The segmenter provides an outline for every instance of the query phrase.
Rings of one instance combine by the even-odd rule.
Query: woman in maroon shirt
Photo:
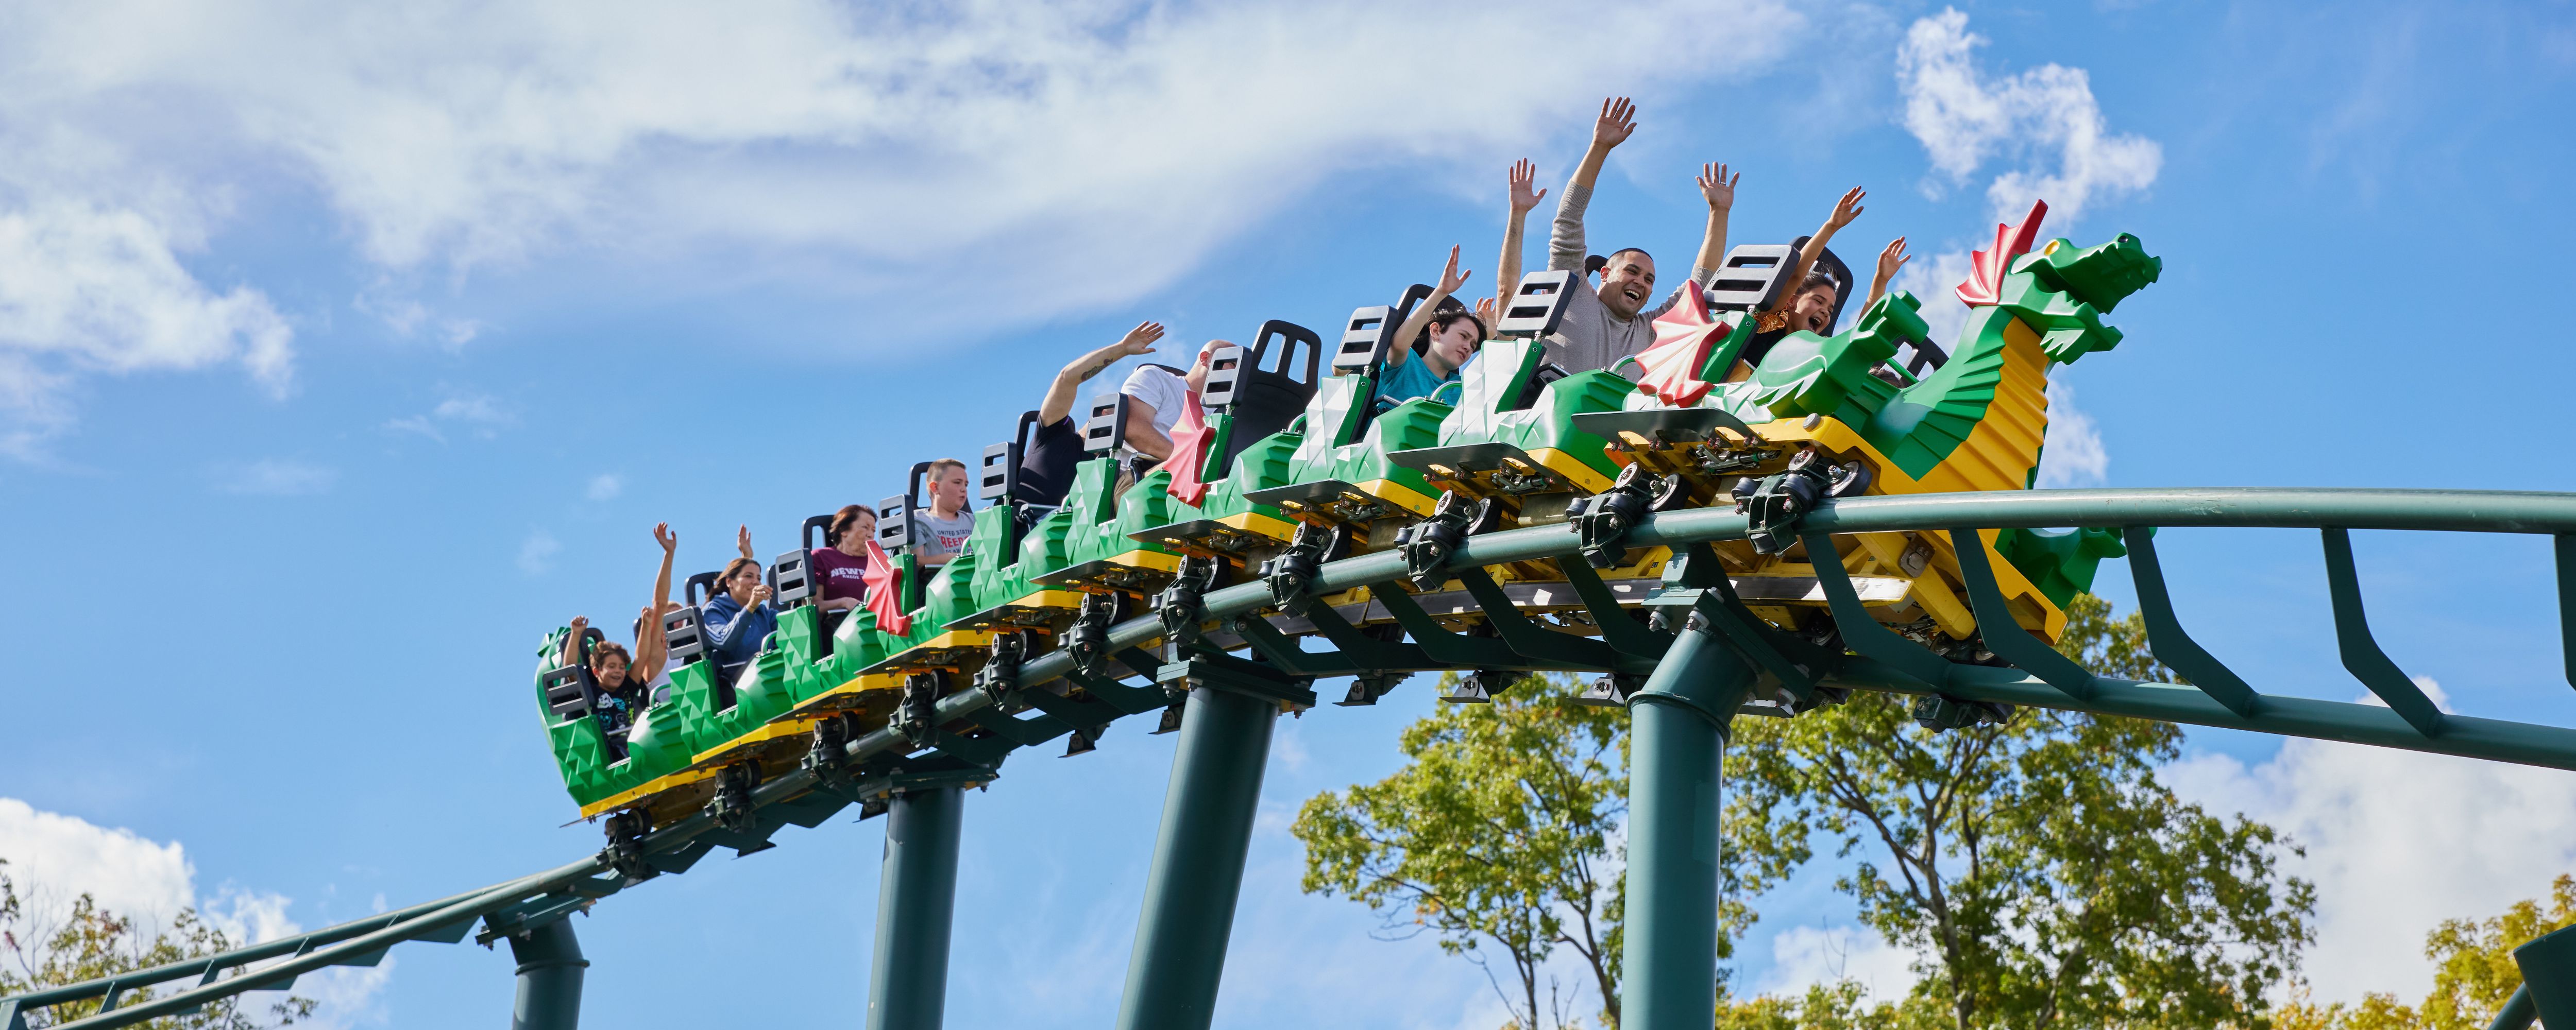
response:
[[[810,562],[821,585],[821,609],[826,612],[843,612],[864,604],[867,543],[876,535],[877,513],[866,505],[850,504],[837,511],[827,529],[826,548],[813,552]]]

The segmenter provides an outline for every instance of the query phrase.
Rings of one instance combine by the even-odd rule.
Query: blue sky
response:
[[[202,902],[250,929],[321,925],[558,863],[598,846],[561,791],[528,698],[529,647],[573,613],[605,620],[642,603],[659,519],[681,533],[683,571],[715,566],[741,521],[774,553],[803,516],[893,492],[910,461],[977,452],[1035,400],[1052,369],[1146,317],[1172,325],[1178,349],[1279,317],[1318,327],[1434,274],[1451,243],[1489,288],[1507,163],[1528,155],[1558,190],[1604,94],[1638,96],[1642,128],[1613,158],[1592,210],[1593,241],[1683,260],[1698,234],[1697,162],[1725,159],[1743,172],[1733,240],[1783,240],[1811,229],[1846,186],[1872,191],[1840,251],[1858,267],[1892,234],[1912,238],[1920,296],[2034,190],[2053,203],[2049,231],[2088,244],[2128,230],[2166,260],[2163,280],[2118,309],[2124,345],[2059,372],[2052,477],[2063,484],[2569,488],[2563,285],[2576,11],[2567,5],[1827,5],[1638,3],[1597,15],[1546,4],[856,8],[793,2],[688,8],[421,4],[359,10],[279,0],[150,13],[118,3],[14,10],[0,56],[0,530],[14,672],[0,687],[0,858],[149,911]],[[2203,803],[2276,821],[2302,838],[2324,898],[2310,970],[2321,998],[2428,985],[2419,939],[2437,918],[2495,912],[2576,860],[2576,777],[2200,731],[2173,779]],[[1089,757],[1022,756],[970,804],[951,997],[953,1025],[1097,1026],[1115,1012],[1171,744],[1122,725]],[[851,1021],[863,1002],[881,828],[843,821],[629,892],[582,921],[593,1020],[626,1027]],[[1416,683],[1375,709],[1322,709],[1281,728],[1226,980],[1225,1026],[1491,1027],[1502,1021],[1482,972],[1421,942],[1379,943],[1357,905],[1299,895],[1288,819],[1305,797],[1391,772],[1397,731],[1431,703]],[[2576,724],[2555,641],[2544,540],[2362,534],[2362,576],[2387,649],[2464,712]],[[2180,532],[2164,546],[2187,621],[2262,690],[2344,700],[2361,691],[2336,665],[2313,535]],[[379,974],[330,982],[340,1025],[433,1026],[504,1018],[510,964],[479,949],[414,946]],[[1854,916],[1824,863],[1763,901],[1732,976],[1752,990],[1821,976]],[[1861,940],[1839,968],[1896,986],[1904,957]],[[2111,564],[2102,591],[2127,602],[2125,568]]]

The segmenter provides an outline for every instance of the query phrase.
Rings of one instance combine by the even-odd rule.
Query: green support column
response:
[[[2513,955],[2526,984],[2516,997],[2527,997],[2526,1010],[2546,1026],[2576,1026],[2576,926],[2546,934],[2515,949]]]
[[[889,803],[867,1019],[867,1030],[936,1030],[942,1025],[962,819],[962,789],[955,787],[934,787],[898,793]]]
[[[1184,712],[1172,775],[1149,875],[1121,1011],[1115,1025],[1120,1030],[1202,1030],[1211,1024],[1279,702],[1205,686],[1191,692]]]
[[[512,1021],[512,1030],[577,1030],[585,971],[590,963],[584,958],[568,917],[507,938],[517,964],[517,990]]]
[[[1626,977],[1619,1010],[1621,1030],[1705,1030],[1713,1017],[1718,939],[1720,782],[1719,766],[1731,719],[1754,680],[1754,670],[1694,612],[1645,685],[1630,698],[1631,742],[1626,924],[1623,961]]]

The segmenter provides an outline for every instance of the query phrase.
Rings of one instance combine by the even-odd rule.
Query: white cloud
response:
[[[562,549],[559,541],[550,534],[542,530],[534,530],[524,539],[517,558],[517,564],[522,571],[530,575],[539,575],[551,570],[555,555]]]
[[[2098,486],[2106,480],[2108,461],[2107,451],[2094,420],[2075,406],[2072,388],[2060,378],[2048,382],[2045,395],[2048,421],[2036,486],[2042,488]]]
[[[1929,327],[1931,340],[1948,351],[1955,351],[1960,334],[1971,311],[1956,295],[1955,287],[1968,278],[1973,267],[1969,251],[1955,250],[1908,261],[1890,287],[1895,290],[1912,292],[1923,305],[1919,312]]]
[[[158,844],[128,830],[99,827],[75,817],[41,811],[20,800],[0,796],[0,857],[10,864],[0,868],[25,894],[31,885],[43,893],[35,900],[49,906],[67,906],[71,898],[87,892],[106,910],[165,920],[193,902],[193,869],[178,843]],[[30,919],[58,917],[59,911],[30,912]]]
[[[1963,184],[1992,157],[2023,162],[1997,176],[1986,190],[1995,218],[2008,222],[2020,218],[2034,198],[2046,198],[2057,225],[2075,222],[2098,193],[2107,198],[2144,189],[2154,182],[2161,165],[2161,146],[2141,136],[2111,133],[2084,70],[2051,64],[1989,81],[1973,64],[1972,51],[1987,40],[1966,31],[1967,16],[1953,8],[1913,22],[1898,53],[1898,81],[1905,103],[1904,124],[1924,146],[1936,171],[1954,185]]]
[[[446,441],[445,427],[454,426],[470,429],[478,438],[490,439],[497,436],[500,429],[515,424],[517,417],[490,396],[470,395],[451,395],[425,414],[395,418],[384,424],[387,430],[416,434],[441,443]]]
[[[336,479],[336,470],[304,462],[282,459],[262,459],[254,462],[218,466],[215,472],[217,489],[227,493],[262,496],[299,496],[319,494],[328,491]]]
[[[1772,940],[1773,965],[1758,993],[1783,996],[1802,995],[1809,986],[1851,980],[1860,983],[1874,1000],[1892,1001],[1902,997],[1919,978],[1911,967],[1915,957],[1907,950],[1891,945],[1875,934],[1862,928],[1799,926],[1776,935]]]
[[[2514,901],[2545,895],[2552,877],[2576,864],[2576,776],[2568,772],[2366,746],[2291,739],[2273,759],[2250,767],[2229,756],[2206,754],[2186,758],[2163,773],[2180,794],[2217,812],[2240,812],[2287,832],[2307,849],[2306,859],[2285,859],[2284,870],[2317,883],[2317,943],[2307,950],[2303,968],[2321,1001],[2357,1001],[2366,991],[2392,991],[2402,999],[2420,998],[2431,986],[2434,967],[2421,951],[2425,935],[2443,919],[2492,917]]]
[[[1396,6],[1349,0],[1323,2],[845,5],[818,0],[767,0],[718,8],[672,2],[495,5],[425,0],[396,7],[259,0],[181,10],[130,0],[27,9],[0,43],[0,127],[0,143],[60,149],[98,181],[170,183],[181,196],[238,186],[238,167],[289,168],[343,218],[364,256],[398,279],[589,246],[638,262],[686,259],[727,279],[797,277],[856,292],[906,295],[916,308],[977,298],[981,318],[1024,319],[1112,305],[1168,283],[1203,253],[1334,177],[1394,163],[1491,176],[1514,153],[1577,125],[1609,87],[1654,97],[1682,85],[1761,74],[1809,38],[1807,17],[1780,0],[1659,0],[1587,11],[1582,32],[1567,32],[1562,7],[1529,0]],[[1547,53],[1495,76],[1425,56],[1424,39],[1450,54]],[[401,332],[440,321],[415,301],[375,298],[367,307]],[[1687,23],[1724,23],[1729,57],[1713,62]],[[1018,268],[1014,289],[988,290],[990,267]],[[1387,118],[1389,97],[1405,98],[1406,117]],[[154,117],[106,118],[136,106]]]
[[[260,291],[242,286],[223,291],[208,287],[180,263],[172,229],[137,209],[61,196],[12,203],[5,176],[0,176],[0,428],[17,437],[22,453],[72,421],[68,392],[73,382],[85,376],[197,370],[220,365],[238,365],[271,395],[283,395],[292,386],[292,329]]]
[[[622,494],[622,478],[614,474],[601,474],[591,479],[586,489],[586,497],[593,502],[603,502],[613,500]]]
[[[73,816],[37,810],[19,799],[0,797],[0,865],[27,902],[26,925],[36,928],[60,919],[75,896],[90,894],[101,909],[136,920],[146,934],[168,927],[183,908],[194,907],[238,947],[303,932],[303,927],[287,915],[291,899],[272,892],[252,891],[228,883],[208,898],[197,896],[193,882],[195,871],[178,842],[157,843],[126,829],[101,827]],[[300,978],[293,993],[320,1002],[313,1026],[338,1028],[380,1014],[378,998],[392,971],[393,959],[373,968],[335,968]],[[254,1007],[278,996],[251,995]]]

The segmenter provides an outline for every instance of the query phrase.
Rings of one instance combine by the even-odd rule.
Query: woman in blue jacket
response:
[[[768,603],[772,590],[763,582],[762,566],[752,558],[736,558],[725,566],[713,596],[701,605],[700,620],[720,677],[730,684],[757,656],[778,622],[776,610]]]

